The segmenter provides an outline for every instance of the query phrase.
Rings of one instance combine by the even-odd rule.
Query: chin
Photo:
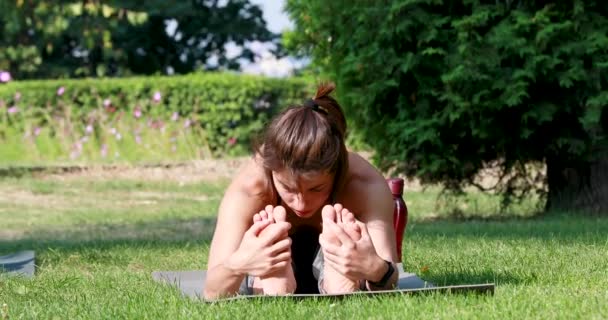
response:
[[[313,210],[301,212],[296,210],[292,210],[295,215],[301,218],[309,218],[313,216],[314,216],[315,211]]]

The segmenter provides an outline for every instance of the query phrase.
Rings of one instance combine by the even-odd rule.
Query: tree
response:
[[[382,156],[375,158],[382,168],[393,167],[405,175],[418,177],[424,182],[441,182],[450,190],[457,191],[466,185],[477,185],[475,178],[481,170],[495,165],[501,172],[500,181],[492,189],[504,194],[508,200],[535,190],[546,191],[546,210],[571,210],[608,213],[608,23],[608,7],[601,1],[466,0],[462,1],[435,0],[359,1],[354,6],[350,1],[288,0],[287,9],[295,23],[296,29],[290,38],[337,82],[339,93],[352,123],[363,138]],[[530,163],[543,163],[547,168],[540,188],[530,171]]]
[[[261,9],[245,0],[232,0],[227,2],[194,0],[189,1],[137,0],[119,0],[105,1],[97,0],[75,1],[61,0],[49,1],[15,0],[0,3],[0,70],[8,70],[16,79],[97,76],[120,76],[133,74],[176,73],[187,73],[195,70],[224,69],[239,69],[241,59],[252,61],[255,55],[244,45],[250,41],[273,42],[278,43],[278,36],[267,30]],[[228,56],[225,47],[229,42],[242,47],[241,52],[235,56]]]

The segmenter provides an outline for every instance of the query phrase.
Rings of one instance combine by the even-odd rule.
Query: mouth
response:
[[[297,216],[304,217],[310,216],[310,215],[314,212],[310,210],[308,211],[303,211],[293,210],[293,211]]]

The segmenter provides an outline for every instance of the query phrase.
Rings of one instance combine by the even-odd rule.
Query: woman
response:
[[[321,84],[314,98],[301,105],[289,108],[273,119],[256,149],[255,155],[230,184],[220,205],[216,227],[209,254],[207,279],[204,294],[207,300],[238,294],[344,293],[359,290],[382,290],[394,287],[398,278],[394,263],[397,259],[394,230],[392,226],[393,212],[392,196],[383,176],[367,161],[345,147],[346,122],[341,106],[329,95],[335,88],[334,84]]]

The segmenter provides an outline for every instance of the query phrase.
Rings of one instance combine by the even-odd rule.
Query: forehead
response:
[[[314,186],[327,183],[332,181],[334,175],[326,171],[318,172],[295,173],[290,170],[285,169],[280,171],[273,171],[272,174],[275,180],[277,180],[280,182],[289,186]]]

